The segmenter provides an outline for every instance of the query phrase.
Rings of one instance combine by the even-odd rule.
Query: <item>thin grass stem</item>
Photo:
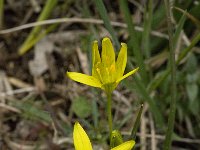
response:
[[[120,47],[120,45],[114,30],[112,26],[111,25],[110,19],[109,18],[104,4],[102,0],[94,0],[95,3],[102,19],[104,23],[105,26],[111,35],[115,44],[116,44],[118,50]]]
[[[175,56],[175,52],[173,38],[173,28],[171,18],[172,20],[172,11],[171,13],[172,3],[171,5],[170,0],[165,0],[166,11],[167,17],[167,22],[168,28],[169,40],[170,58],[170,67],[172,72],[171,73],[171,94],[170,111],[168,121],[168,126],[164,143],[164,150],[170,150],[171,148],[172,138],[174,127],[175,118],[176,108],[176,67]]]
[[[131,14],[128,8],[128,5],[127,0],[120,0],[119,3],[120,3],[120,7],[122,12],[123,15],[124,13],[124,19],[127,24],[128,29],[130,36],[130,43],[132,43],[129,48],[133,50],[133,53],[135,57],[137,65],[139,66],[141,75],[144,83],[145,83],[145,86],[148,82],[148,76],[146,70],[145,63],[144,65],[144,60],[141,49],[139,45],[139,41],[138,36],[135,30],[135,26],[132,19]]]

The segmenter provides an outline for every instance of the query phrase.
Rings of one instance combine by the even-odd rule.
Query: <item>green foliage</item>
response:
[[[24,117],[31,120],[40,121],[42,120],[48,123],[50,123],[52,120],[50,115],[49,112],[46,111],[41,109],[41,104],[40,107],[36,105],[33,101],[28,101],[26,102],[14,102],[14,104],[13,105],[20,110],[21,110]]]
[[[81,96],[76,98],[72,101],[72,103],[71,108],[74,113],[79,117],[82,118],[86,118],[91,115],[91,108],[90,104],[91,105],[87,99],[86,97]]]

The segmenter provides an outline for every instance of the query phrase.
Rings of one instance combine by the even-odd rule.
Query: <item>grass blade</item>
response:
[[[35,43],[41,39],[41,37],[40,33],[42,29],[42,27],[41,26],[37,26],[33,28],[33,29],[25,41],[19,49],[19,55],[22,55],[28,51]],[[38,21],[42,21],[48,18],[51,13],[51,12],[56,5],[57,4],[57,0],[48,0],[45,5],[38,19],[36,20]],[[43,37],[45,35],[44,33]],[[37,37],[40,36],[40,38]]]
[[[52,121],[50,114],[46,111],[43,110],[36,106],[35,106],[33,102],[14,102],[13,100],[13,106],[14,106],[22,111],[23,116],[29,119],[34,120],[40,121],[42,120],[47,123],[51,123]]]
[[[161,83],[162,82],[165,80],[170,73],[171,71],[169,67],[166,71],[161,74],[158,78],[156,77],[151,83],[148,88],[148,92],[149,90],[150,92],[156,89]],[[184,22],[185,24],[186,16],[187,15],[183,14],[179,22],[174,36],[173,37],[173,43],[176,48],[176,46],[177,42],[179,37],[180,37],[180,34],[183,28]],[[179,60],[180,58],[180,57],[185,50],[183,50],[178,58],[177,62],[176,60],[176,64],[177,66],[180,62]],[[187,53],[189,52],[187,49]],[[181,60],[183,59],[182,57]],[[184,56],[186,56],[185,54]]]
[[[127,0],[119,0],[120,4],[121,10],[124,15],[125,22],[126,22],[128,26],[128,30],[130,34],[130,43],[132,43],[131,47],[128,48],[133,49],[133,53],[135,56],[136,62],[138,66],[140,69],[141,75],[143,80],[146,85],[148,80],[148,79],[145,67],[143,56],[141,51],[140,50],[139,42],[136,31],[135,32],[135,27],[133,22],[131,16],[130,12],[128,8]]]
[[[25,53],[34,45],[39,41],[47,34],[53,30],[57,27],[57,24],[54,24],[50,26],[46,29],[42,31],[41,31],[39,35],[28,42],[27,44],[23,45],[23,48],[22,51],[18,54],[23,55]]]
[[[150,111],[151,111],[158,126],[158,127],[163,128],[164,124],[163,116],[162,115],[155,102],[154,99],[151,98],[148,93],[145,87],[142,83],[140,79],[137,77],[133,78],[135,79],[134,82],[136,83],[137,87],[136,87],[143,99],[148,103],[150,107]]]
[[[191,43],[188,47],[183,50],[179,56],[177,61],[176,64],[179,64],[183,59],[184,58],[185,58],[190,51],[200,40],[200,32],[196,37],[195,35],[195,39],[194,37]]]
[[[199,30],[200,28],[200,21],[193,16],[189,13],[182,9],[177,7],[173,7],[175,10],[179,10],[177,11],[184,13],[182,14],[186,14],[187,17],[193,22],[194,22],[194,23],[198,28]]]
[[[152,28],[155,29],[159,27],[162,22],[164,17],[165,17],[165,7],[162,3],[159,8],[158,6],[157,10],[156,8],[155,11],[152,17]]]
[[[170,62],[171,76],[171,94],[170,111],[168,121],[168,127],[166,133],[164,144],[164,150],[170,150],[171,148],[172,137],[174,128],[175,117],[176,109],[176,74],[176,68],[175,55],[175,51],[173,39],[173,27],[171,19],[172,19],[172,13],[171,9],[173,4],[169,2],[171,1],[169,0],[164,0],[166,8],[167,24],[168,28],[169,40],[170,58]]]
[[[157,125],[158,125],[159,128],[163,128],[164,126],[164,122],[163,117],[155,102],[149,95],[144,84],[141,81],[138,76],[134,76],[134,79],[131,83],[131,81],[124,81],[126,86],[130,89],[131,89],[135,88],[133,89],[135,90],[136,89],[138,93],[139,93],[142,98],[141,100],[148,103],[150,108],[150,112],[151,111],[153,115]],[[133,82],[137,85],[134,87],[133,86],[132,82]]]
[[[136,133],[138,129],[140,122],[141,117],[143,109],[143,104],[142,104],[137,115],[133,128],[131,134],[131,140],[132,138],[135,142],[136,137]]]
[[[118,51],[120,47],[120,44],[118,40],[114,30],[112,26],[111,25],[110,20],[107,13],[106,9],[102,0],[94,0],[95,3],[102,19],[104,22],[104,24],[106,28],[109,32],[111,35],[113,39],[115,44],[116,44],[117,48]]]
[[[142,37],[143,37],[142,41],[144,42],[141,42],[146,44],[143,44],[144,53],[147,59],[150,57],[150,36],[151,28],[152,20],[153,8],[153,4],[152,0],[149,0],[147,8],[146,7],[145,12],[144,17],[145,15],[144,24],[144,31]]]
[[[184,13],[181,18],[179,22],[175,33],[173,37],[173,42],[174,48],[176,48],[178,39],[180,38],[180,35],[184,25],[186,18],[186,17],[185,13]]]
[[[182,51],[178,57],[177,62],[176,60],[176,65],[180,65],[179,64],[187,55],[192,49],[200,40],[200,32],[196,37],[195,35],[195,39],[194,37],[190,45]],[[155,78],[154,80],[153,78],[153,82],[149,85],[148,90],[150,92],[154,90],[167,78],[171,71],[169,67],[167,70],[163,72],[160,76]]]

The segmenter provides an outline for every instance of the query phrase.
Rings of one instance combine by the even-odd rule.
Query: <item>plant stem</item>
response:
[[[168,128],[167,130],[165,139],[164,144],[164,150],[169,150],[171,149],[172,137],[173,132],[174,128],[175,117],[176,107],[176,67],[175,56],[175,52],[173,40],[173,28],[171,20],[172,17],[171,10],[172,7],[170,3],[170,0],[165,0],[166,11],[167,17],[168,29],[169,39],[170,57],[170,67],[172,72],[171,73],[171,97],[170,108],[170,112],[168,120]]]
[[[111,138],[112,128],[112,102],[111,97],[112,93],[110,92],[108,92],[106,93],[107,97],[107,113],[108,117],[109,131],[110,134],[109,134]]]

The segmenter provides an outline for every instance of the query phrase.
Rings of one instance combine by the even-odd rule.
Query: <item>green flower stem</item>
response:
[[[112,93],[110,92],[106,92],[107,98],[107,114],[108,118],[109,130],[109,134],[111,138],[112,130],[112,101],[111,97]]]

